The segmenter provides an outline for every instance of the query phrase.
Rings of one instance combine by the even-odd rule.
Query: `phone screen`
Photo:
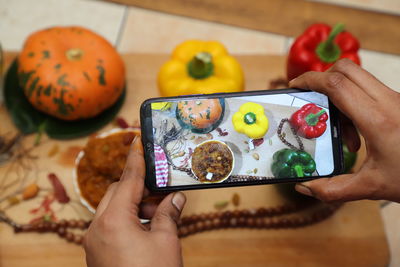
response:
[[[151,118],[146,127],[151,127],[151,137],[147,136],[151,149],[146,152],[146,161],[150,161],[152,172],[154,188],[211,186],[224,184],[269,183],[279,180],[300,179],[333,175],[337,170],[337,148],[334,143],[338,136],[333,116],[332,105],[325,95],[314,92],[292,90],[285,93],[232,94],[226,96],[188,97],[163,100],[159,99],[149,103]]]

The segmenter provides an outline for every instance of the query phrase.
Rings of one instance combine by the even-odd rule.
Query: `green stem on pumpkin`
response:
[[[212,60],[212,56],[210,53],[206,52],[198,52],[188,64],[187,67],[188,73],[192,78],[199,79],[204,79],[212,75],[214,71],[214,66]]]
[[[330,63],[337,61],[340,57],[341,53],[341,50],[339,46],[334,42],[337,35],[344,31],[344,24],[340,23],[337,23],[331,31],[327,39],[319,44],[316,49],[316,52],[318,56],[323,62]]]

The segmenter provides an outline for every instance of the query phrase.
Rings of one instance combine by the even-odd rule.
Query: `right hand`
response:
[[[313,196],[325,202],[346,201],[365,199],[383,199],[400,202],[400,94],[386,86],[365,70],[349,60],[343,59],[334,64],[327,72],[308,72],[291,81],[289,87],[310,89],[327,95],[331,100],[355,125],[365,140],[367,152],[366,160],[358,171],[352,174],[345,174],[330,178],[321,178],[296,185],[296,190],[301,193]],[[349,127],[344,128],[344,135],[351,142],[347,144],[350,150],[356,150],[360,143],[356,131],[348,131]]]

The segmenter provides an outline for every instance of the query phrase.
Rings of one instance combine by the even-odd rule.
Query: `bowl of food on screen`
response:
[[[193,152],[191,162],[191,169],[193,174],[200,182],[205,183],[219,183],[224,181],[230,177],[234,168],[234,155],[232,151],[227,144],[223,142],[214,140],[208,140],[197,145]]]

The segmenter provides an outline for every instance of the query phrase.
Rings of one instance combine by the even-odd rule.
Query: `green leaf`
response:
[[[24,134],[31,134],[39,131],[39,127],[46,121],[46,126],[44,130],[49,137],[56,139],[70,139],[85,136],[97,131],[104,126],[113,120],[118,113],[123,104],[126,94],[125,89],[120,97],[114,105],[97,116],[89,119],[74,121],[64,121],[48,115],[35,109],[26,98],[23,91],[18,82],[18,73],[17,75],[18,65],[17,60],[15,60],[10,67],[5,77],[4,92],[5,105],[16,127]]]

